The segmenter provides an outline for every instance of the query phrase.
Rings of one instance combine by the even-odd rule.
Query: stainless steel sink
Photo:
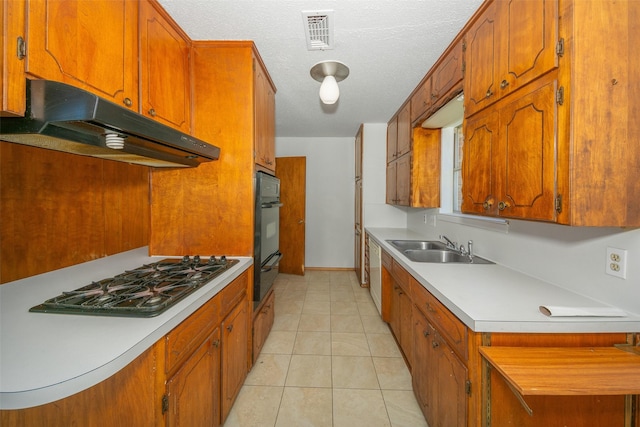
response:
[[[470,257],[455,250],[439,241],[417,240],[386,240],[389,243],[401,252],[410,260],[415,262],[434,263],[449,263],[472,264],[494,264],[493,262],[477,256]]]
[[[388,240],[386,241],[400,251],[411,250],[448,250],[445,244],[441,242],[437,241],[406,240]]]
[[[414,262],[437,263],[449,263],[472,264],[494,264],[493,262],[477,256],[470,257],[448,249],[442,250],[413,250],[404,250],[403,253],[407,258]]]

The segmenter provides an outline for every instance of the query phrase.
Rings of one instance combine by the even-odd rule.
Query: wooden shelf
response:
[[[636,347],[626,346],[627,351],[617,347],[554,347],[550,348],[532,347],[496,347],[482,346],[479,351],[489,363],[502,374],[511,387],[522,396],[531,395],[623,395],[640,394],[640,356]]]

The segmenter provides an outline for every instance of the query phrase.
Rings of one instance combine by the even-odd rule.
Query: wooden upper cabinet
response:
[[[406,103],[403,107],[398,114],[397,140],[396,151],[396,156],[399,157],[411,151],[411,132],[410,103]]]
[[[254,58],[255,100],[255,163],[273,172],[275,171],[275,90],[265,70],[260,62]]]
[[[396,148],[397,148],[398,132],[398,117],[397,115],[388,123],[387,130],[387,157],[386,161],[389,163],[396,159],[397,155]]]
[[[464,159],[473,159],[463,164],[463,211],[515,218],[556,221],[557,217],[555,180],[556,172],[556,141],[553,133],[556,126],[557,108],[554,96],[558,81],[552,80],[532,90],[502,107],[496,112],[492,110],[467,123],[465,129]]]
[[[114,102],[138,110],[138,63],[137,34],[138,2],[134,0],[97,1],[89,0],[67,1],[45,0],[27,1],[26,23],[27,33],[27,45],[25,69],[30,77],[60,81],[82,88]]]
[[[3,23],[0,33],[0,67],[2,71],[2,77],[0,81],[0,91],[2,95],[2,103],[0,107],[0,117],[24,116],[26,108],[25,93],[26,89],[25,78],[25,55],[19,52],[18,43],[23,44],[25,40],[25,8],[24,1],[10,1],[2,0],[0,4],[0,17]]]
[[[467,213],[476,213],[481,214],[494,212],[495,198],[494,192],[496,187],[494,167],[492,167],[493,157],[497,151],[498,139],[498,113],[494,111],[489,111],[467,121],[464,126],[465,141],[463,147],[464,152],[462,165],[463,199],[461,210]]]
[[[463,68],[463,46],[462,39],[458,38],[446,52],[441,57],[427,75],[410,98],[411,108],[411,123],[414,124],[418,120],[424,120],[450,100],[462,90]]]
[[[400,206],[421,207],[438,207],[440,202],[440,157],[441,133],[440,129],[432,129],[414,128],[410,137],[413,141],[411,151],[399,157],[387,165],[387,176],[386,203]]]
[[[433,71],[432,76],[431,98],[435,109],[440,107],[451,99],[451,95],[455,95],[462,90],[461,84],[463,77],[463,47],[462,40],[458,40],[438,63]]]
[[[469,116],[558,66],[558,0],[533,0],[529,1],[495,0],[488,5],[465,35],[466,74],[464,83],[465,103],[465,116]]]
[[[428,75],[421,83],[416,91],[410,99],[411,115],[411,122],[413,123],[425,113],[428,111],[431,106],[433,101],[432,96],[432,76]]]
[[[141,113],[167,125],[183,131],[189,133],[191,129],[190,117],[191,99],[189,55],[190,43],[189,39],[155,0],[142,0],[140,4],[140,93]]]

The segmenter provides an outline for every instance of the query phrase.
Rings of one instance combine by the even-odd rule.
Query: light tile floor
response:
[[[414,427],[427,426],[412,391],[410,374],[386,323],[382,321],[367,289],[359,286],[354,272],[340,271],[307,271],[305,276],[279,275],[274,286],[276,297],[274,326],[256,363],[249,374],[224,426],[229,427],[360,427]]]

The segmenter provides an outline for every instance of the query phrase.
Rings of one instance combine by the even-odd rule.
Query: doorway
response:
[[[278,273],[298,275],[304,275],[305,265],[305,232],[306,212],[305,208],[306,198],[306,157],[278,157],[276,161],[276,174],[280,181],[281,191],[280,226],[280,250],[283,256],[279,263]]]

